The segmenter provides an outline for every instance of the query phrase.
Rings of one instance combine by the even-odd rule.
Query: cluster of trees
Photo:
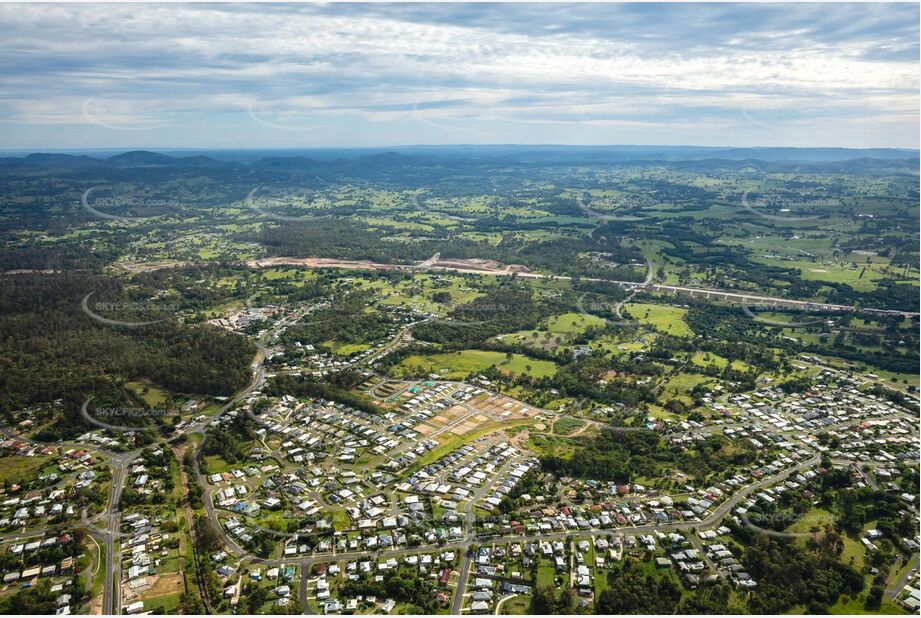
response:
[[[537,586],[532,592],[529,610],[529,614],[536,615],[556,615],[573,614],[577,613],[577,596],[571,589],[565,588],[558,590],[554,587],[550,586]]]
[[[7,572],[26,568],[38,565],[47,565],[53,563],[58,563],[66,557],[78,558],[82,552],[81,544],[85,536],[85,531],[78,529],[70,533],[70,540],[62,541],[52,546],[43,548],[18,556],[8,552],[0,553],[0,570]]]
[[[817,540],[811,540],[804,549],[789,540],[780,540],[760,534],[745,549],[742,562],[746,569],[758,583],[758,587],[749,600],[749,607],[754,613],[775,614],[785,613],[797,606],[805,606],[808,614],[826,614],[842,594],[855,595],[864,589],[864,575],[852,567],[837,561],[843,545],[833,533],[828,532]]]
[[[637,560],[627,559],[623,563],[615,564],[607,574],[607,587],[595,598],[593,611],[597,615],[646,615],[743,613],[744,607],[734,606],[731,586],[724,584],[705,586],[693,591],[683,589],[672,574],[664,572],[650,573]],[[572,589],[542,586],[534,588],[528,613],[547,615],[568,615],[589,613],[579,602],[578,597]]]
[[[498,510],[505,514],[515,511],[518,507],[520,497],[527,494],[532,495],[541,495],[545,490],[547,485],[543,481],[544,474],[537,469],[531,469],[524,475],[508,494],[504,496],[498,506]]]
[[[802,327],[801,332],[827,335],[825,343],[800,343],[786,336],[781,328],[762,325],[736,308],[723,306],[689,299],[690,309],[684,319],[694,332],[706,336],[691,342],[684,342],[684,346],[693,346],[695,351],[710,351],[731,360],[740,360],[764,372],[778,367],[771,348],[779,348],[791,355],[802,353],[831,355],[898,373],[913,373],[918,371],[919,357],[916,348],[917,328],[903,328],[891,320],[883,319],[886,326],[882,336],[875,336],[879,341],[871,342],[882,346],[883,350],[868,349],[859,345],[860,340],[867,337],[868,333],[842,331],[839,327],[846,328],[851,316],[838,313],[809,313],[808,320],[829,319],[836,320],[836,327],[831,327],[823,323]],[[798,322],[807,319],[801,313],[792,318]],[[657,342],[657,347],[665,343],[661,337]],[[903,347],[907,347],[908,352],[899,352]],[[670,342],[669,347],[682,345]],[[837,332],[832,338],[832,330]],[[907,345],[899,346],[899,341]]]
[[[202,447],[203,455],[218,455],[226,462],[232,464],[244,461],[249,455],[251,444],[255,437],[252,420],[246,414],[239,414],[228,423],[209,429]]]
[[[828,354],[866,365],[870,365],[881,369],[898,373],[917,373],[919,369],[919,357],[917,351],[917,346],[909,347],[908,353],[901,353],[891,349],[881,351],[862,349],[856,346],[844,344],[844,339],[840,337],[834,337],[830,346],[811,344],[801,346],[801,351],[816,354]]]
[[[629,408],[634,408],[644,403],[651,403],[656,400],[652,384],[645,385],[637,384],[635,378],[643,376],[658,376],[663,371],[649,360],[615,356],[607,357],[599,352],[570,362],[559,370],[555,375],[538,381],[535,385],[542,390],[556,389],[562,396],[586,398],[603,403],[620,403]],[[605,384],[600,384],[599,380],[611,370],[626,377],[607,379]]]
[[[878,282],[877,288],[870,292],[858,292],[845,283],[821,282],[833,290],[828,296],[828,302],[833,303],[855,305],[865,307],[903,310],[917,312],[919,308],[919,300],[916,286],[906,283],[899,283],[885,279]]]
[[[451,230],[436,228],[435,235],[447,235],[448,238],[433,239],[430,232],[411,243],[394,243],[389,240],[390,230],[370,227],[359,220],[330,218],[305,221],[304,225],[267,226],[257,232],[241,232],[237,236],[240,241],[259,242],[273,255],[296,256],[314,256],[369,260],[381,263],[404,263],[424,260],[439,251],[444,258],[467,259],[474,258],[491,259],[504,264],[522,264],[533,270],[544,270],[563,275],[619,280],[630,279],[642,281],[642,275],[629,268],[621,269],[604,268],[579,257],[588,251],[604,251],[613,254],[610,260],[622,264],[642,258],[642,254],[635,248],[621,245],[622,236],[616,233],[598,234],[595,239],[582,235],[535,241],[511,232],[545,229],[554,226],[545,221],[531,221],[503,212],[481,216],[467,225],[470,230],[488,232],[509,232],[498,246],[458,236],[456,228]],[[551,200],[561,212],[569,212],[575,207],[571,200]],[[477,194],[465,186],[464,197],[473,197]],[[340,211],[340,215],[353,213]]]
[[[11,594],[0,597],[0,614],[7,615],[55,615],[58,606],[56,600],[60,593],[50,591],[51,585],[50,579],[42,579],[36,586],[25,589],[21,589]]]
[[[550,315],[559,309],[558,302],[536,300],[533,296],[530,288],[516,282],[504,281],[493,287],[486,288],[484,295],[453,310],[450,314],[450,318],[454,323],[439,322],[420,324],[413,329],[414,335],[421,340],[442,344],[448,350],[474,346],[481,346],[485,340],[498,334],[527,329],[535,328],[542,318]]]
[[[265,226],[258,232],[244,232],[239,235],[240,240],[258,243],[266,248],[270,255],[285,256],[303,256],[332,257],[343,259],[369,260],[380,263],[403,263],[425,260],[439,250],[439,243],[422,241],[417,243],[395,243],[382,240],[383,231],[373,231],[360,221],[328,218],[311,220],[301,224],[296,223],[280,226]]]
[[[264,391],[267,395],[280,397],[286,395],[298,397],[320,398],[345,404],[356,409],[375,414],[381,413],[379,409],[375,406],[370,398],[365,395],[351,391],[363,378],[356,372],[349,370],[330,374],[321,379],[310,375],[279,374],[268,381]]]
[[[195,548],[195,567],[197,567],[197,574],[188,573],[187,577],[198,577],[205,595],[208,599],[215,600],[223,598],[221,581],[215,570],[215,565],[209,557],[222,546],[221,539],[213,524],[206,514],[199,513],[194,516],[192,535]]]
[[[542,468],[559,476],[568,476],[626,483],[636,476],[652,476],[656,473],[661,453],[665,453],[660,436],[652,431],[616,431],[605,428],[599,435],[587,441],[579,441],[576,452],[570,456],[564,457],[553,455],[541,457]]]
[[[74,490],[74,501],[83,509],[90,513],[94,513],[102,509],[108,499],[111,476],[111,469],[106,465],[97,466],[96,475],[92,484]]]
[[[263,558],[269,558],[274,551],[277,543],[277,537],[261,531],[257,531],[252,537],[252,539],[244,543],[244,547],[253,554]]]
[[[874,490],[868,487],[843,488],[835,493],[837,508],[840,513],[840,524],[842,529],[851,534],[856,534],[862,531],[865,524],[871,521],[877,521],[876,528],[891,538],[910,537],[917,532],[912,524],[910,515],[905,512],[904,505],[897,495],[883,491]]]
[[[186,488],[186,498],[190,507],[194,510],[198,510],[202,508],[203,504],[203,490],[200,484],[195,482],[189,482]],[[183,470],[189,479],[195,479],[195,460],[194,449],[190,449],[185,451],[182,462]]]
[[[176,321],[175,315],[158,312],[158,318],[169,317],[166,321],[142,327],[126,328],[99,323],[82,311],[81,302],[87,293],[95,291],[94,300],[131,298],[114,280],[90,275],[65,273],[57,275],[26,275],[0,278],[0,393],[0,410],[8,411],[59,398],[66,399],[65,413],[76,425],[85,426],[77,418],[83,401],[98,388],[115,380],[145,378],[173,391],[219,395],[229,394],[243,387],[250,378],[250,362],[256,348],[243,338],[218,328],[205,325],[191,326]]]
[[[263,605],[270,601],[270,594],[269,589],[256,583],[248,582],[243,587],[242,593],[244,610],[251,615],[259,614],[265,612],[260,611]],[[293,599],[284,607],[272,604],[272,613],[287,615],[297,615],[302,614],[302,608],[299,599]]]
[[[287,328],[281,339],[290,346],[295,342],[311,343],[318,346],[327,341],[334,341],[340,343],[361,343],[383,339],[394,323],[386,314],[378,312],[365,312],[365,306],[370,297],[370,293],[353,293],[348,295],[336,295],[330,302],[330,308],[320,310],[313,313],[300,322]]]
[[[714,474],[718,475],[732,467],[749,464],[757,458],[758,454],[753,447],[737,440],[732,442],[721,436],[710,436],[686,448],[666,445],[656,432],[641,430],[621,431],[606,428],[597,436],[589,440],[574,440],[575,451],[564,457],[549,454],[541,458],[542,469],[557,475],[627,483],[637,476],[650,477],[666,474],[666,470],[677,469],[702,479]]]
[[[650,574],[634,561],[629,559],[608,572],[608,587],[600,594],[595,606],[596,613],[613,615],[632,614],[671,614],[677,611],[682,595],[682,590],[679,584],[669,575]]]

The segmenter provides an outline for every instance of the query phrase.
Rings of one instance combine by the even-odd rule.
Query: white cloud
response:
[[[481,24],[410,20],[395,10],[363,14],[356,8],[276,10],[267,6],[209,5],[13,5],[0,5],[0,31],[6,42],[0,53],[5,94],[0,95],[9,122],[27,124],[115,124],[150,128],[163,122],[202,122],[202,131],[224,118],[266,120],[264,128],[305,127],[352,120],[376,123],[412,121],[448,127],[483,119],[534,124],[575,124],[649,129],[732,125],[736,122],[800,125],[821,115],[824,122],[901,123],[917,128],[919,75],[917,61],[899,60],[897,52],[918,41],[844,37],[837,46],[817,39],[811,28],[754,29],[751,37],[738,32],[713,45],[706,40],[676,41],[670,46],[645,44],[643,37],[587,33],[570,28],[518,30]],[[752,40],[773,42],[758,50]]]

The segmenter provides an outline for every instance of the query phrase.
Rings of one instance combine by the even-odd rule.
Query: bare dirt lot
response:
[[[483,415],[479,414],[472,417],[455,427],[451,429],[451,432],[458,435],[462,435],[472,431],[483,424],[487,423],[491,420]]]
[[[181,573],[171,573],[148,578],[148,580],[151,584],[145,592],[140,597],[146,599],[169,594],[180,593],[184,591],[183,579]]]
[[[530,417],[534,411],[531,407],[525,404],[509,398],[499,395],[488,397],[485,396],[476,398],[470,402],[473,406],[496,419],[503,420],[511,420]]]

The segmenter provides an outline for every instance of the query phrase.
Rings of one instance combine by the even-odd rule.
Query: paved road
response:
[[[458,541],[441,544],[431,544],[408,548],[400,548],[373,552],[363,551],[347,552],[334,555],[315,555],[294,560],[288,559],[263,559],[244,553],[237,557],[250,559],[253,564],[276,566],[297,562],[304,574],[315,564],[336,561],[346,561],[372,558],[377,560],[414,553],[432,551],[455,550],[463,552],[458,585],[452,607],[452,614],[459,615],[463,600],[463,594],[469,574],[472,557],[467,554],[472,545],[489,542],[497,544],[517,542],[534,542],[552,540],[562,540],[572,536],[587,536],[617,534],[644,534],[661,531],[688,530],[692,529],[703,530],[715,527],[741,501],[758,490],[786,479],[789,475],[818,465],[819,457],[815,456],[794,466],[739,490],[725,501],[703,520],[658,524],[649,524],[632,527],[561,531],[549,533],[503,537],[476,536],[468,526],[466,538]],[[302,602],[307,612],[305,583],[302,576]]]
[[[464,548],[459,575],[451,610],[452,615],[460,615],[463,604],[464,596],[466,589],[472,558],[469,547]]]
[[[751,305],[782,307],[815,311],[838,311],[842,312],[855,311],[885,315],[903,315],[907,317],[918,316],[918,312],[909,312],[864,308],[848,305],[820,303],[767,296],[753,293],[704,288],[697,288],[659,284],[649,284],[646,288],[655,291],[679,294],[686,294],[693,297],[701,297]]]
[[[106,569],[104,591],[103,614],[111,615],[120,613],[119,601],[120,597],[120,556],[116,556],[115,545],[119,530],[120,516],[118,506],[126,475],[126,464],[120,460],[114,460],[112,494],[106,517],[108,522],[105,538],[107,551],[106,556]]]
[[[308,604],[308,583],[309,569],[303,565],[300,566],[300,576],[299,599],[304,614],[311,614],[313,613]]]
[[[648,290],[716,299],[730,302],[766,306],[784,307],[817,311],[857,311],[885,315],[902,315],[908,317],[919,316],[918,312],[860,308],[856,306],[804,301],[731,290],[652,284],[648,275],[645,282],[610,280],[594,278],[579,278],[583,281],[606,282],[632,288],[637,287]],[[275,258],[249,260],[246,265],[254,268],[273,267],[281,265],[291,265],[309,268],[327,268],[416,271],[423,270],[434,270],[494,276],[513,276],[529,279],[573,280],[570,276],[482,268],[467,267],[456,262],[430,259],[422,263],[409,265],[401,264],[387,264],[364,261],[317,258],[298,258],[279,257]],[[428,268],[421,268],[424,264]]]
[[[718,569],[706,552],[699,537],[695,534],[689,534],[691,545],[699,552],[702,559],[712,571],[722,579],[726,579],[726,574]]]
[[[702,529],[716,526],[739,502],[760,489],[784,479],[789,475],[817,464],[820,459],[816,456],[791,468],[741,489],[726,500],[702,521],[690,521],[610,529],[573,530],[534,535],[492,538],[476,535],[473,520],[473,506],[492,487],[492,483],[479,490],[465,507],[466,523],[465,537],[459,541],[443,544],[435,544],[410,548],[401,548],[372,552],[363,551],[349,552],[336,555],[317,555],[293,560],[285,558],[263,559],[251,555],[229,538],[218,522],[209,488],[196,464],[197,480],[205,490],[204,499],[205,509],[223,543],[230,553],[241,559],[249,559],[255,564],[274,565],[298,563],[302,571],[300,596],[304,611],[308,611],[306,584],[306,576],[313,564],[333,561],[352,560],[371,557],[379,559],[400,556],[413,552],[434,551],[452,549],[462,552],[458,583],[452,605],[452,613],[459,614],[463,604],[463,596],[469,576],[472,558],[468,551],[473,545],[484,542],[505,543],[560,539],[575,535],[583,536],[614,533],[641,534],[656,531]],[[265,379],[262,364],[270,351],[260,344],[261,353],[255,364],[255,377],[250,385],[225,405],[219,412],[218,417],[262,385]],[[519,460],[510,460],[501,470],[506,470]]]
[[[469,543],[464,549],[459,576],[452,605],[452,614],[459,615],[462,607],[472,558]],[[476,492],[465,505],[465,531],[467,540],[475,538],[474,514],[473,510],[475,506],[496,484],[497,480],[487,484]],[[510,468],[520,463],[525,457],[514,457],[504,464],[493,478],[498,479],[503,478]]]
[[[118,614],[120,609],[120,556],[116,556],[115,545],[119,535],[120,515],[118,506],[125,479],[128,465],[140,454],[140,449],[127,452],[115,452],[88,444],[68,441],[54,444],[59,447],[82,449],[106,455],[110,460],[112,468],[112,490],[107,510],[94,519],[104,517],[107,521],[105,530],[87,525],[88,533],[106,543],[106,565],[103,606],[103,614]],[[49,446],[49,444],[39,442],[14,434],[7,426],[0,426],[0,431],[9,438],[39,446]],[[56,528],[50,525],[42,530],[46,531]],[[10,539],[14,537],[4,537]]]
[[[702,521],[689,521],[608,529],[572,530],[535,535],[522,535],[494,538],[476,535],[473,523],[473,505],[488,491],[490,484],[479,490],[466,506],[466,533],[463,539],[449,543],[371,552],[364,551],[343,553],[336,556],[317,555],[295,559],[260,559],[252,556],[228,537],[218,522],[209,488],[198,465],[202,445],[196,451],[195,478],[204,489],[204,503],[206,512],[224,544],[233,555],[259,564],[274,565],[299,563],[302,570],[301,599],[306,612],[306,575],[312,565],[319,562],[376,557],[395,557],[414,552],[454,549],[462,551],[460,575],[452,609],[455,614],[460,613],[472,558],[467,552],[473,545],[487,541],[498,543],[564,539],[569,536],[605,535],[614,533],[629,534],[641,534],[656,531],[706,529],[718,525],[740,501],[762,488],[777,482],[796,472],[816,465],[820,459],[816,456],[789,469],[741,489],[726,500]],[[83,444],[68,442],[60,445],[78,448],[86,448],[109,456],[113,471],[113,489],[110,504],[104,515],[107,521],[106,530],[90,529],[91,533],[107,543],[106,580],[103,610],[104,614],[118,614],[120,609],[120,556],[114,551],[119,535],[120,514],[118,504],[129,464],[140,452],[117,453]],[[264,344],[270,332],[257,342],[259,352],[253,364],[254,374],[252,382],[229,401],[208,422],[220,417],[261,387],[265,381],[264,360],[273,351]],[[740,298],[743,302],[757,303],[759,299],[765,301],[788,301],[739,293],[655,285],[651,287],[660,291],[668,289],[721,295],[726,298]],[[199,423],[164,441],[168,443],[182,436],[206,430],[206,423]],[[297,315],[278,322],[271,334],[287,323],[297,319]],[[10,438],[24,439],[14,435],[5,426],[0,428]],[[621,282],[632,287],[649,285],[649,276],[644,284]],[[531,273],[517,274],[547,278],[551,276]],[[510,460],[503,469],[504,471],[515,462]],[[402,341],[402,333],[391,344]],[[852,308],[839,305],[834,307],[848,310]],[[805,305],[804,301],[791,301]],[[24,530],[21,535],[32,534]],[[434,265],[438,260],[429,260]]]
[[[890,589],[886,590],[885,594],[886,598],[890,600],[895,599],[902,590],[905,587],[918,571],[919,565],[919,554],[915,553],[912,558],[911,561],[912,566],[898,579]]]
[[[112,476],[112,491],[108,507],[103,515],[107,521],[105,530],[90,525],[88,520],[83,521],[90,534],[106,543],[106,564],[105,583],[103,589],[103,613],[107,615],[119,614],[121,609],[121,587],[120,583],[121,565],[120,552],[116,553],[116,544],[120,536],[120,520],[119,503],[130,463],[138,456],[142,449],[125,452],[115,452],[91,445],[68,441],[55,444],[61,447],[85,449],[108,456],[113,469]],[[271,351],[263,345],[263,339],[256,344],[259,350],[254,365],[254,377],[251,383],[219,410],[215,418],[219,417],[240,401],[247,397],[265,382],[265,374],[263,364],[265,359]],[[199,423],[187,427],[181,432],[162,442],[168,444],[186,435],[204,431],[207,423]],[[0,431],[9,438],[41,446],[49,445],[16,435],[6,426],[0,426]],[[200,484],[207,489],[205,503],[209,518],[216,522],[206,485],[197,466],[196,456],[196,473]],[[275,330],[296,319],[297,315],[277,322]],[[209,607],[209,600],[204,598],[205,607]],[[86,415],[86,404],[81,411]]]
[[[475,544],[488,543],[536,542],[543,540],[555,540],[564,539],[569,536],[581,536],[619,534],[645,534],[657,531],[670,531],[695,529],[704,530],[716,527],[722,520],[741,501],[760,489],[784,480],[790,475],[816,466],[820,459],[817,455],[741,489],[728,498],[703,520],[648,524],[627,527],[577,530],[567,530],[547,533],[495,537],[487,535],[476,535],[469,531],[465,538],[456,541],[440,544],[431,544],[412,547],[383,550],[374,552],[362,551],[345,552],[334,555],[321,554],[297,559],[283,558],[263,559],[246,554],[239,556],[251,558],[253,563],[274,566],[296,562],[306,565],[372,557],[383,558],[400,556],[404,554],[453,549],[465,550]]]

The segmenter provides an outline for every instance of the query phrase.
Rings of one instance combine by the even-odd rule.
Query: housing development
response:
[[[918,146],[921,7],[916,3],[229,3],[19,3],[0,3],[0,615],[451,615],[918,615],[921,609],[921,167]]]
[[[359,290],[382,279],[372,272],[363,279],[345,271],[348,292],[335,301],[281,302],[213,318],[214,326],[249,338],[256,351],[246,386],[232,397],[176,397],[147,382],[124,385],[145,406],[100,406],[90,397],[79,406],[84,429],[69,439],[49,442],[43,437],[67,407],[62,399],[9,412],[0,449],[19,482],[5,485],[1,513],[6,593],[43,595],[53,613],[169,613],[179,611],[302,613],[491,613],[624,611],[612,593],[637,582],[679,600],[683,593],[740,605],[754,602],[764,584],[764,568],[751,557],[759,536],[779,546],[809,546],[835,534],[848,568],[881,590],[887,611],[914,611],[918,602],[918,410],[915,396],[894,398],[878,375],[810,353],[789,356],[788,377],[767,371],[745,387],[725,371],[695,373],[723,360],[712,352],[679,352],[662,362],[668,372],[634,380],[673,390],[641,417],[625,415],[626,405],[571,397],[548,385],[549,402],[532,386],[521,388],[505,381],[518,354],[499,354],[486,372],[464,364],[464,351],[423,364],[426,342],[413,336],[414,327],[450,328],[458,323],[427,308],[423,287],[475,290],[493,276],[411,273],[402,280],[421,283],[423,290],[364,297]],[[391,325],[344,353],[302,327],[331,328],[381,306]],[[571,345],[585,328],[605,321],[586,312],[564,312],[545,325],[553,344],[576,360],[598,358],[598,344]],[[620,347],[640,363],[642,347],[683,323],[684,309],[652,327],[636,324]],[[871,593],[860,583],[848,583],[856,600]],[[149,428],[128,426],[125,417],[157,422]],[[278,269],[281,281],[310,271]],[[692,378],[693,389],[677,390],[682,375]],[[523,338],[544,342],[539,329]]]

